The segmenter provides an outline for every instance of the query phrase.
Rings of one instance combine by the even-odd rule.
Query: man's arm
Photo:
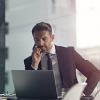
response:
[[[25,70],[33,70],[32,66],[31,68],[32,60],[32,56],[29,57],[25,59],[24,58],[24,62]]]
[[[41,59],[42,54],[41,49],[37,46],[35,45],[33,46],[32,55],[24,60],[25,70],[36,70],[41,69],[39,67]]]
[[[87,77],[87,82],[86,80],[87,84],[87,85],[84,91],[85,95],[90,95],[93,91],[97,84],[100,80],[100,70],[99,70],[91,63],[87,60],[83,59],[73,48],[73,54],[76,67],[81,73]]]
[[[36,69],[33,68],[32,65],[32,56],[27,57],[29,58],[24,59],[25,70],[37,70],[41,70],[41,61],[38,66],[37,68],[36,66]]]

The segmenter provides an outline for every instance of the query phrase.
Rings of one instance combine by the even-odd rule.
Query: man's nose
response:
[[[44,45],[44,41],[42,40],[39,41],[39,46],[43,46]]]

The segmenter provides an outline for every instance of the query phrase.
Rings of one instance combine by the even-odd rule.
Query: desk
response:
[[[5,97],[0,97],[0,100],[63,100],[61,99],[28,99],[30,98],[26,99],[18,99],[15,97],[7,97],[9,98]],[[93,100],[93,97],[91,96],[82,96],[80,100]]]
[[[94,99],[93,96],[82,96],[80,100],[93,100]]]

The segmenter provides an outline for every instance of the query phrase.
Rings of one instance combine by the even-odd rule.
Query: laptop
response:
[[[54,71],[48,70],[12,70],[12,75],[15,91],[16,93],[16,97],[19,98],[25,98],[40,99],[57,99],[57,95],[55,83],[53,72]]]

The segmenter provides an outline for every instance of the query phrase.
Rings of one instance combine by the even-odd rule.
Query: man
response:
[[[47,62],[48,57],[45,55],[49,54],[53,54],[56,62],[56,67],[49,68],[52,70],[54,70],[55,75],[59,76],[57,80],[61,83],[62,88],[66,88],[65,89],[72,87],[75,83],[77,83],[76,73],[76,69],[78,69],[81,73],[87,77],[87,85],[84,91],[85,96],[86,95],[90,95],[94,89],[100,79],[100,71],[92,64],[88,61],[84,59],[75,51],[73,47],[64,47],[55,45],[53,41],[54,39],[54,34],[52,34],[52,28],[50,24],[44,22],[40,22],[33,27],[32,32],[33,37],[35,44],[33,47],[33,50],[32,55],[24,60],[25,68],[27,70],[47,70],[49,69],[48,65],[49,66]],[[56,79],[58,77],[55,77],[55,81]],[[57,73],[56,71],[57,69]],[[59,86],[60,88],[60,85]]]

